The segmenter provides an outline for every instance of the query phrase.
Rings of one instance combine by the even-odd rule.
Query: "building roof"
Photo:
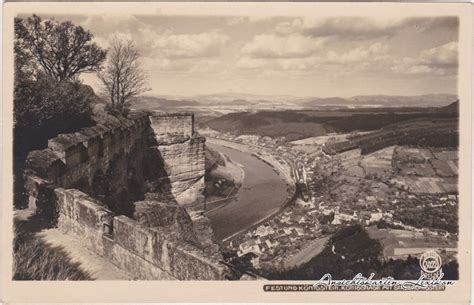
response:
[[[256,245],[256,241],[254,239],[250,239],[243,243],[241,245],[242,248],[248,248]]]

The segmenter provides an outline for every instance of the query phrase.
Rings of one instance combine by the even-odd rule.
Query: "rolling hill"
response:
[[[424,120],[447,119],[457,121],[458,117],[457,106],[456,102],[447,106],[426,108],[385,108],[374,111],[370,109],[328,110],[322,111],[314,110],[296,111],[292,110],[280,111],[238,112],[224,115],[205,122],[205,126],[209,127],[220,132],[226,132],[238,135],[249,134],[276,137],[285,137],[288,142],[309,137],[320,136],[332,132],[348,133],[354,131],[366,131],[377,130],[393,124],[397,124],[401,122],[417,120]]]

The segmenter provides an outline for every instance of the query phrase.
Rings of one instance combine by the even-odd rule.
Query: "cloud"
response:
[[[431,74],[443,76],[446,75],[453,75],[457,73],[458,61],[457,63],[458,54],[457,56],[458,48],[456,42],[450,42],[433,48],[422,50],[417,57],[406,57],[399,59],[394,59],[391,69],[392,72],[403,74]]]
[[[255,69],[264,67],[269,64],[268,63],[266,60],[257,58],[247,57],[242,57],[236,62],[236,66],[237,68],[246,69]]]
[[[226,35],[215,32],[203,32],[205,33],[193,34],[172,34],[168,33],[155,35],[153,46],[156,51],[168,58],[182,58],[205,57],[209,57],[218,55],[221,49],[230,38]]]
[[[401,31],[407,31],[405,30],[420,32],[435,31],[441,28],[457,29],[458,25],[458,21],[457,17],[417,17],[401,19],[393,19],[361,17],[333,17],[331,18],[318,19],[302,18],[297,18],[292,21],[286,21],[282,22],[276,26],[276,32],[285,35],[293,33],[298,33],[312,37],[336,37],[350,39],[368,39],[392,36]]]
[[[241,52],[244,54],[257,58],[292,58],[307,57],[311,55],[316,51],[322,48],[324,41],[323,39],[315,39],[296,34],[289,36],[281,36],[270,34],[261,34],[253,37],[253,39],[242,47]]]
[[[396,24],[395,22],[386,20],[375,20],[367,18],[355,17],[351,17],[349,18],[334,18],[322,20],[316,20],[309,22],[303,23],[303,27],[302,32],[307,35],[314,37],[340,36],[345,37],[363,38],[385,36],[389,35]]]
[[[324,71],[328,75],[337,74],[366,76],[375,75],[386,77],[390,75],[426,75],[443,76],[456,74],[457,68],[457,43],[453,42],[420,51],[416,56],[411,56],[401,57],[390,53],[389,46],[381,42],[377,42],[364,46],[356,47],[348,50],[339,52],[335,51],[329,51],[324,55],[312,54],[308,56],[299,58],[297,57],[270,56],[263,54],[267,56],[254,57],[255,53],[246,54],[237,61],[236,65],[237,69],[259,71],[271,71],[274,75],[281,72],[298,73],[317,73],[317,71]]]
[[[420,55],[420,61],[424,64],[432,66],[447,67],[453,67],[457,66],[458,62],[458,43],[453,41],[443,45],[426,50],[422,51]]]
[[[431,67],[427,65],[421,64],[418,59],[407,57],[402,58],[393,60],[393,63],[390,69],[393,73],[398,74],[426,74],[445,75],[444,71],[441,69],[436,69]]]
[[[304,22],[302,18],[297,18],[290,21],[284,21],[277,24],[275,28],[275,32],[281,35],[288,35],[296,33],[300,31],[304,28]]]
[[[204,73],[215,72],[223,70],[226,68],[222,60],[213,58],[177,58],[172,59],[163,57],[143,57],[141,60],[143,66],[145,70],[153,72],[153,71],[157,71],[165,73]]]
[[[104,14],[100,15],[93,15],[87,16],[89,17],[80,23],[85,28],[91,30],[95,37],[99,37],[106,38],[114,33],[118,32],[125,33],[130,33],[134,32],[143,27],[144,24],[137,17],[133,15],[123,15]]]
[[[367,47],[363,46],[355,48],[343,53],[339,54],[333,51],[328,51],[326,58],[327,63],[339,64],[354,63],[364,61],[370,61],[378,59],[380,55],[381,56],[387,54],[388,50],[388,46],[378,42]]]
[[[248,18],[242,16],[239,16],[235,17],[229,17],[226,22],[228,26],[237,26],[248,22]]]
[[[108,15],[102,16],[94,15],[87,18],[82,24],[85,27],[92,30],[95,35],[94,39],[96,43],[105,48],[109,46],[109,40],[113,37],[132,40],[143,57],[156,57],[165,63],[167,59],[184,58],[190,58],[211,57],[219,55],[221,49],[229,39],[228,35],[223,34],[216,30],[210,30],[199,33],[175,33],[173,29],[162,27],[152,26],[132,15],[128,16],[122,15],[118,16],[112,15]]]
[[[305,71],[313,73],[315,68],[320,64],[321,58],[317,56],[306,57],[302,58],[256,58],[247,56],[243,56],[237,61],[235,65],[238,69],[247,70],[255,70],[260,72],[258,73],[262,73],[268,70],[273,72],[271,73],[276,73],[276,71],[300,71],[298,72]]]
[[[267,22],[271,22],[271,21],[276,18],[272,16],[256,15],[252,15],[254,16],[236,16],[226,17],[226,24],[229,26],[238,26],[246,24],[250,24],[255,25],[256,23]]]

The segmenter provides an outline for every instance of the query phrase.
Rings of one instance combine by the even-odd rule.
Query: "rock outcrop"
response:
[[[194,229],[192,220],[186,210],[175,202],[163,202],[148,200],[144,201],[134,202],[135,206],[134,219],[141,225],[148,227],[165,227],[176,234],[177,237],[193,244],[201,246],[196,236]]]
[[[172,198],[181,205],[188,205],[203,200],[203,191],[205,187],[204,179],[205,173],[205,138],[194,132],[194,114],[185,112],[172,114],[155,112],[150,114],[150,121],[152,132],[149,155],[154,157],[148,169],[153,172],[154,178],[150,188],[150,192],[157,192],[167,195]]]

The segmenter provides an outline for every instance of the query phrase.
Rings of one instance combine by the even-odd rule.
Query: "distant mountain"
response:
[[[156,108],[165,109],[206,106],[208,107],[231,106],[248,106],[247,108],[250,112],[253,108],[260,109],[288,108],[288,106],[298,108],[318,109],[319,108],[334,109],[338,108],[383,107],[442,107],[451,104],[457,100],[457,95],[451,94],[432,94],[413,96],[370,95],[363,95],[346,98],[338,97],[327,97],[323,98],[315,97],[298,97],[287,95],[261,95],[238,93],[220,93],[216,94],[199,95],[191,97],[169,96],[144,96],[137,98],[132,107],[136,109],[151,109]]]
[[[444,107],[442,107],[439,109],[443,112],[459,112],[459,100],[456,100],[456,101]]]
[[[287,95],[257,95],[253,94],[231,93],[221,93],[217,94],[210,94],[193,96],[192,99],[204,105],[213,106],[211,105],[221,104],[236,105],[237,102],[239,105],[264,104],[274,104],[289,103],[293,104],[305,99],[305,98],[296,97]]]
[[[303,104],[310,107],[333,106],[356,107],[366,106],[379,107],[438,107],[447,105],[457,100],[457,95],[451,94],[427,94],[429,95],[409,96],[400,96],[378,95],[364,95],[347,98],[331,97],[333,98],[315,98]]]
[[[426,94],[428,95],[408,96],[401,96],[379,95],[375,95],[355,96],[350,98],[349,100],[354,102],[361,103],[368,103],[381,104],[387,106],[393,104],[392,106],[396,107],[401,105],[406,106],[430,106],[435,107],[444,106],[448,104],[452,103],[456,101],[458,97],[454,94]]]
[[[306,98],[297,97],[289,95],[263,95],[240,93],[235,93],[231,92],[229,93],[222,93],[210,94],[198,95],[192,98],[199,101],[206,101],[210,102],[214,101],[219,102],[231,102],[234,100],[245,100],[251,102],[255,102],[259,101],[270,102],[295,101],[300,100]]]
[[[143,110],[164,109],[180,107],[188,107],[197,106],[201,105],[198,102],[190,100],[173,100],[159,97],[145,96],[140,96],[135,99],[132,103],[131,107],[137,110]]]
[[[314,98],[308,101],[304,102],[304,105],[311,106],[331,106],[333,105],[346,106],[353,103],[346,99],[338,97],[329,97],[327,98]]]

